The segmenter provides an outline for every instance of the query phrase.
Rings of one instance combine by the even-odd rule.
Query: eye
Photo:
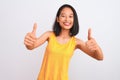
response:
[[[73,18],[73,15],[70,15],[69,18]]]
[[[65,17],[65,15],[61,15],[61,17]]]

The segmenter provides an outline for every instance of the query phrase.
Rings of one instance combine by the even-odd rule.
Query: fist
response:
[[[94,51],[98,50],[98,46],[94,38],[92,38],[91,33],[91,29],[89,29],[88,32],[88,41],[86,43],[87,48],[92,52],[96,52]]]
[[[24,39],[24,44],[28,47],[34,47],[34,45],[36,41],[37,40],[36,35],[37,24],[35,23],[33,27],[33,28],[32,32],[27,33]]]

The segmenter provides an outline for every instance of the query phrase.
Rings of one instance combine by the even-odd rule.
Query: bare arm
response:
[[[94,40],[91,36],[91,29],[89,29],[88,32],[88,41],[84,42],[82,40],[78,39],[76,39],[76,44],[77,42],[76,48],[80,49],[81,50],[90,56],[98,60],[103,60],[103,54],[101,49],[95,40],[95,38]]]
[[[35,34],[36,34],[37,24],[35,23],[33,27],[33,28],[32,32],[27,33],[24,39],[24,43],[27,49],[31,50],[41,45],[46,42],[49,38],[49,35],[52,33],[50,31],[46,32],[39,37],[37,38]]]

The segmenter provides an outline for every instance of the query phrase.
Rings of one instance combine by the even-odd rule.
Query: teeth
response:
[[[65,22],[64,25],[69,26],[70,24],[71,23]]]

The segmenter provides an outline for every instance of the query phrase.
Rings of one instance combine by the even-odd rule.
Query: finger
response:
[[[24,43],[27,45],[31,44],[32,46],[34,43],[34,42],[27,39],[25,39]]]
[[[92,37],[91,36],[91,28],[89,28],[88,31],[88,39],[89,41]]]
[[[23,43],[27,46],[32,46],[34,45],[30,43],[26,41],[26,42]]]
[[[32,32],[33,35],[36,35],[37,23],[34,23],[33,29]]]
[[[36,40],[37,39],[30,36],[26,36],[25,39],[26,40],[32,41],[35,42]]]
[[[91,47],[90,50],[93,51],[97,50],[97,47],[95,46],[93,47]]]
[[[36,36],[34,34],[30,33],[29,33],[25,36],[28,37],[29,37],[33,39],[36,39]]]
[[[87,45],[87,48],[91,51],[92,51],[96,50],[96,46],[94,45]]]

